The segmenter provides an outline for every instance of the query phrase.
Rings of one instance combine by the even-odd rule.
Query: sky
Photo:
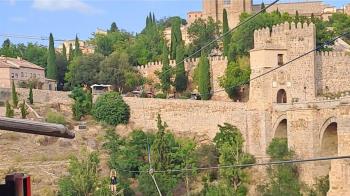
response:
[[[87,39],[92,37],[91,33],[95,32],[97,28],[105,29],[109,28],[112,22],[116,22],[117,26],[121,29],[136,33],[141,31],[145,25],[145,19],[149,12],[154,12],[157,19],[172,16],[180,16],[185,19],[188,11],[200,11],[202,8],[202,0],[0,0],[0,35],[10,34],[15,35],[48,36],[51,31],[56,39],[74,39],[76,34],[82,39]],[[350,0],[324,0],[325,3],[340,7],[350,2]],[[13,42],[18,43],[37,42],[41,44],[47,45],[46,41],[40,41],[27,39],[13,38],[9,38]],[[254,0],[254,3],[260,4],[263,0]],[[6,38],[0,36],[0,44]],[[274,0],[264,0],[266,4]],[[296,0],[283,0],[286,2]]]

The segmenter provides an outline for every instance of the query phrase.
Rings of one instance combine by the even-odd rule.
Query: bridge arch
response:
[[[338,154],[338,138],[337,121],[336,117],[331,117],[324,122],[320,129],[320,155],[323,156],[337,156]]]
[[[273,127],[273,138],[288,138],[287,125],[287,118],[286,114],[282,114],[284,115],[279,116],[276,121]]]

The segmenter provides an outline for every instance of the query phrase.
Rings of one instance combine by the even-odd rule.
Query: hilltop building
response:
[[[80,50],[81,50],[83,54],[93,54],[95,50],[93,46],[86,41],[79,40],[79,42]],[[70,44],[72,45],[72,49],[75,50],[75,40],[66,40],[58,46],[57,50],[60,52],[62,52],[63,46],[64,44],[66,48],[66,51],[67,55],[68,55],[70,51]]]
[[[12,84],[12,81],[14,81],[16,85],[20,85],[20,83],[27,83],[30,81],[38,81],[38,88],[46,90],[56,90],[57,85],[55,80],[45,78],[45,69],[39,66],[22,59],[18,57],[14,58],[5,57],[1,56],[0,59],[0,88],[10,88]]]

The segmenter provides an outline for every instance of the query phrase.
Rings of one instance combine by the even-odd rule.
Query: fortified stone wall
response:
[[[212,91],[216,91],[221,89],[221,88],[219,84],[219,78],[224,75],[225,70],[227,66],[228,61],[226,57],[220,56],[216,56],[218,57],[211,57],[209,58],[209,62],[211,67],[212,85]],[[157,75],[154,73],[161,71],[163,65],[162,62],[158,61],[159,62],[151,62],[145,65],[139,66],[138,69],[139,71],[143,76],[152,80],[156,83],[159,83],[159,79]],[[185,60],[185,69],[188,73],[189,79],[189,84],[192,84],[194,71],[197,66],[199,62],[199,58],[195,58],[193,59],[189,59]],[[214,93],[213,97],[211,98],[214,100],[229,100],[228,96],[227,95],[223,90],[222,92]],[[173,68],[177,65],[176,64],[175,60],[170,60],[170,64]]]
[[[350,91],[350,85],[349,81],[350,71],[350,57],[344,53],[340,52],[321,52],[316,54],[316,77],[317,91],[319,95],[325,94],[326,93],[330,93],[335,94],[346,91]]]

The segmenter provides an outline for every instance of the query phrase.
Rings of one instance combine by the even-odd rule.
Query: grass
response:
[[[61,114],[56,112],[50,111],[49,111],[46,116],[46,122],[51,123],[66,125],[67,123],[64,116]]]

